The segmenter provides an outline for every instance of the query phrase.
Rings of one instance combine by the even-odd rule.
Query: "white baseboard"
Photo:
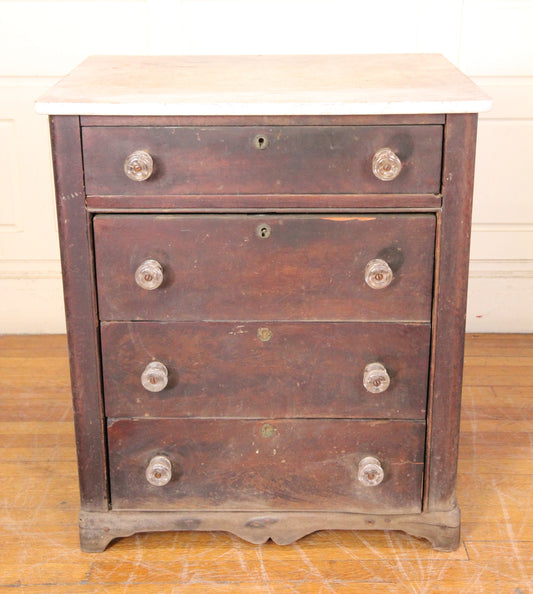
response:
[[[65,320],[61,277],[57,275],[50,278],[44,277],[36,273],[35,277],[15,279],[0,276],[0,293],[1,297],[0,318],[0,334],[53,334],[65,332]]]
[[[467,313],[467,332],[490,332],[533,333],[533,261],[529,260],[522,261],[472,261],[470,268]]]

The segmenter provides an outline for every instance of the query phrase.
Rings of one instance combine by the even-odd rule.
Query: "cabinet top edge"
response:
[[[323,115],[369,115],[459,113],[476,113],[490,109],[492,101],[476,84],[439,54],[371,54],[365,55],[349,55],[178,56],[91,56],[36,101],[36,111],[42,114],[55,115],[177,116],[242,115],[260,116]]]

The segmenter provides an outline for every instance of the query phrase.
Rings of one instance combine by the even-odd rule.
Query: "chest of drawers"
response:
[[[487,97],[440,56],[411,56],[91,58],[42,98],[37,109],[50,115],[81,490],[80,536],[83,550],[100,552],[115,537],[156,530],[228,530],[249,541],[288,543],[318,529],[396,529],[429,539],[436,549],[451,550],[459,544],[459,516],[455,486],[472,185],[477,112],[490,106]]]

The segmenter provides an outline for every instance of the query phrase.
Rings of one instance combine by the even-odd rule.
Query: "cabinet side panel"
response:
[[[89,221],[86,214],[79,118],[72,116],[56,116],[49,119],[53,152],[54,170],[66,316],[79,471],[80,489],[82,508],[89,511],[107,510],[108,505],[106,460],[101,389],[97,314],[93,274],[92,244]]]
[[[455,489],[462,381],[467,289],[476,134],[477,114],[448,115],[445,130],[443,173],[443,204],[437,242],[439,248],[436,255],[437,272],[435,292],[434,326],[432,368],[433,378],[433,389],[430,397],[429,408],[426,504],[428,511],[446,511],[456,506]]]

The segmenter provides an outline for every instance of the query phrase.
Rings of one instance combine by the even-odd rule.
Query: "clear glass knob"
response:
[[[393,281],[393,274],[392,270],[387,262],[381,259],[372,259],[367,264],[365,268],[365,281],[370,288],[375,289],[382,289],[387,287]]]
[[[366,365],[365,370],[364,369],[363,384],[367,391],[373,394],[378,394],[387,390],[390,385],[390,378],[386,369],[381,363],[377,362]]]
[[[398,176],[402,168],[402,164],[400,159],[390,148],[386,147],[379,150],[374,154],[372,162],[372,170],[375,177],[382,181],[392,181]]]
[[[146,366],[141,376],[141,381],[142,385],[147,391],[154,392],[159,392],[165,389],[168,383],[168,371],[165,365],[158,361],[153,361]]]
[[[129,155],[124,162],[124,171],[128,178],[134,181],[145,181],[153,174],[153,160],[150,154],[143,150],[138,150]]]
[[[146,470],[146,478],[149,483],[155,486],[163,486],[169,483],[172,477],[172,466],[170,461],[166,456],[158,455],[151,459]]]
[[[163,281],[163,269],[161,265],[157,260],[149,259],[141,263],[141,264],[137,269],[135,273],[135,280],[138,286],[146,290],[153,290],[159,287]]]
[[[366,487],[371,487],[379,485],[384,480],[384,473],[379,460],[370,456],[362,459],[359,464],[358,469],[358,479],[361,484]]]

